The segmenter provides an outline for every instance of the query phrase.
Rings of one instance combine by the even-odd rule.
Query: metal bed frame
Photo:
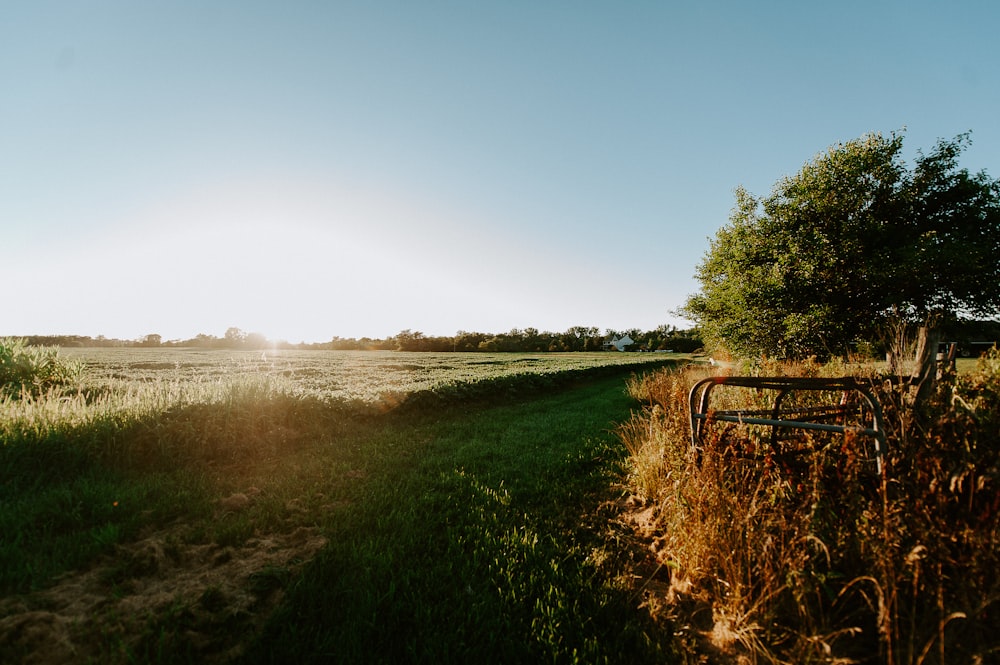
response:
[[[866,384],[853,377],[829,378],[716,376],[698,381],[689,392],[691,439],[692,448],[700,455],[707,423],[713,421],[772,427],[771,446],[778,449],[779,429],[815,430],[844,433],[849,432],[874,439],[874,461],[879,475],[883,470],[883,460],[886,450],[885,426],[880,405]],[[713,388],[720,385],[733,386],[763,391],[770,390],[778,392],[770,409],[714,410],[710,409],[710,399]],[[816,391],[841,392],[840,403],[808,407],[783,407],[783,402],[789,394],[798,391]]]

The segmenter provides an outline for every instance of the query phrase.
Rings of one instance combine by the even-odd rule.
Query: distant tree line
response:
[[[634,341],[625,350],[632,351],[660,351],[691,352],[702,347],[700,335],[697,330],[680,330],[671,326],[662,325],[651,331],[630,330],[620,331],[608,329],[602,334],[597,327],[574,326],[562,333],[545,332],[534,328],[514,329],[504,333],[489,333],[460,331],[453,336],[428,336],[419,331],[403,330],[396,335],[382,340],[336,338],[318,347],[330,349],[381,349],[405,351],[464,352],[565,352],[606,350],[610,341],[628,336]]]
[[[670,325],[662,325],[651,331],[632,329],[620,331],[608,329],[601,333],[597,327],[575,326],[562,333],[545,332],[532,328],[516,329],[503,333],[490,333],[459,331],[453,336],[433,336],[407,329],[387,338],[348,338],[336,336],[326,342],[293,344],[285,341],[273,341],[258,333],[248,333],[236,327],[229,328],[222,337],[204,334],[185,340],[164,340],[160,334],[149,334],[134,340],[69,335],[53,336],[25,336],[30,345],[72,347],[130,347],[163,348],[182,347],[212,349],[247,349],[379,350],[441,352],[568,352],[614,350],[609,342],[627,337],[633,341],[624,350],[631,351],[669,351],[688,353],[703,347],[699,329],[680,330]]]

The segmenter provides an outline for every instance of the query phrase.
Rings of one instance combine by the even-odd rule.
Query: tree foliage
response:
[[[958,157],[970,142],[968,133],[938,143],[928,155],[919,152],[912,169],[902,160],[902,135],[871,134],[833,147],[804,165],[797,174],[779,180],[768,197],[758,198],[739,187],[729,222],[718,231],[696,272],[702,291],[689,297],[681,313],[698,322],[707,342],[726,347],[735,354],[783,357],[825,356],[845,352],[853,342],[878,336],[889,321],[943,322],[975,316],[995,316],[1000,310],[1000,184],[981,172],[972,174],[958,166]]]

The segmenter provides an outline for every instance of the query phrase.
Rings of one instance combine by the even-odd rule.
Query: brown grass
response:
[[[750,370],[761,375],[865,375],[875,388],[889,427],[889,450],[884,480],[859,455],[859,441],[852,435],[818,433],[798,438],[800,447],[813,451],[789,465],[766,451],[766,438],[750,427],[717,423],[708,430],[700,460],[691,452],[687,393],[693,384],[716,368],[695,367],[632,380],[629,391],[646,406],[619,430],[631,457],[631,488],[654,513],[657,527],[649,538],[658,563],[670,571],[670,588],[646,608],[671,624],[695,659],[706,656],[714,662],[825,663],[874,662],[896,663],[997,662],[1000,657],[1000,547],[1000,357],[984,358],[974,372],[942,381],[934,398],[919,414],[910,411],[897,383],[882,379],[869,367],[770,364]],[[719,408],[759,408],[769,397],[744,389],[719,394]],[[741,453],[749,448],[763,454],[751,460]]]

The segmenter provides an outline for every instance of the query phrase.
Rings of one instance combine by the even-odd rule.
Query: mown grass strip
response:
[[[207,489],[199,477],[180,474],[153,474],[132,478],[91,467],[71,480],[45,486],[35,493],[15,495],[8,491],[0,492],[0,588],[0,596],[12,593],[24,593],[44,587],[59,574],[86,565],[100,555],[112,551],[117,543],[131,539],[150,522],[163,523],[182,516],[190,520],[208,513]]]
[[[656,634],[638,618],[630,592],[613,578],[618,553],[606,551],[598,533],[585,521],[610,494],[624,456],[608,429],[628,416],[630,405],[620,376],[529,401],[448,413],[443,417],[405,415],[381,432],[372,445],[396,453],[385,455],[354,497],[350,511],[326,517],[330,543],[291,590],[288,600],[247,655],[246,662],[663,662],[668,636]]]

